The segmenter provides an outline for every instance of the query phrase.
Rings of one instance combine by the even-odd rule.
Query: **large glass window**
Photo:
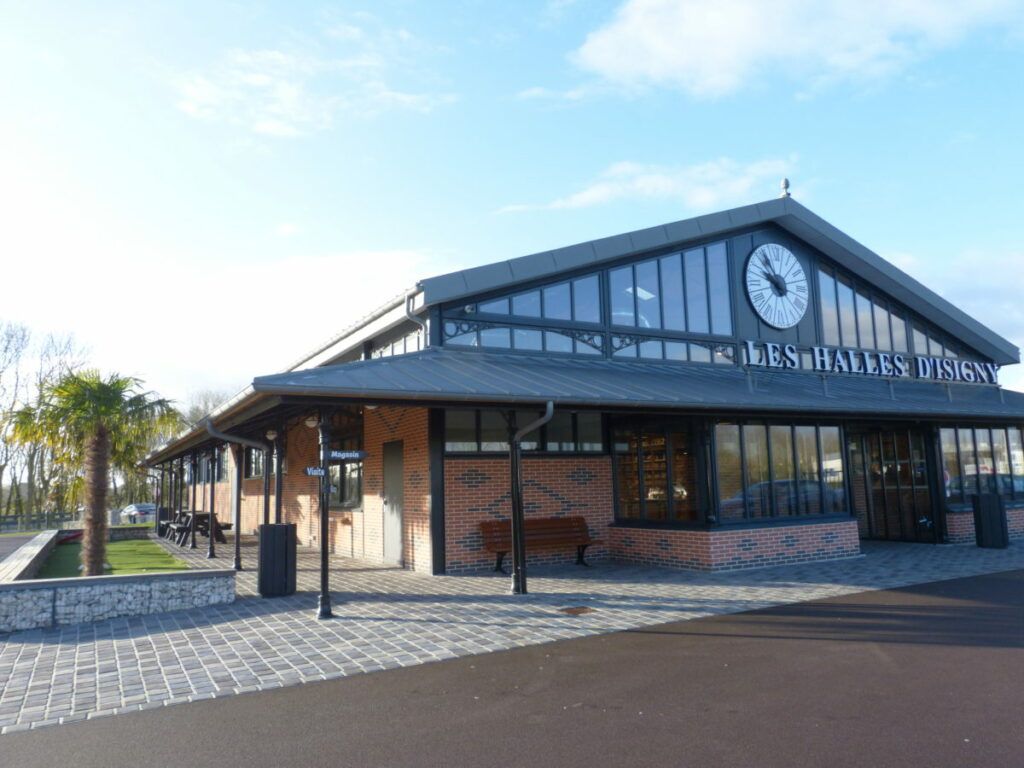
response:
[[[993,453],[990,433],[988,429],[975,429],[975,445],[977,460],[977,471],[979,482],[979,488],[981,492],[989,493],[995,491],[993,471]]]
[[[614,435],[617,487],[617,517],[624,519],[638,519],[653,523],[694,522],[700,517],[696,481],[697,476],[691,431],[686,426],[677,424],[667,427],[659,425],[626,425],[615,428]]]
[[[609,274],[611,305],[612,323],[617,325],[632,326],[636,324],[634,298],[633,271],[631,266],[611,270]]]
[[[686,331],[685,302],[683,288],[682,263],[680,254],[673,254],[660,259],[660,265],[662,286],[664,326],[668,330]]]
[[[638,318],[637,326],[648,328],[661,328],[661,310],[658,265],[657,261],[652,260],[636,264],[635,269],[636,284],[635,289]]]
[[[817,449],[816,428],[812,426],[796,426],[794,432],[797,454],[797,499],[801,514],[817,514],[822,511],[821,501],[819,459]]]
[[[743,485],[742,458],[740,443],[740,425],[729,423],[720,423],[715,425],[715,443],[717,486],[721,522],[741,520],[745,517],[745,499]]]
[[[842,511],[846,508],[844,486],[844,466],[839,427],[834,426],[822,426],[819,431],[820,437],[822,461],[822,473],[825,487],[824,512],[829,513],[837,513]]]
[[[248,446],[245,450],[244,474],[245,478],[250,478],[261,477],[263,474],[264,460],[265,452]]]
[[[867,349],[875,349],[875,343],[873,312],[872,305],[869,298],[861,292],[857,292],[856,297],[856,306],[858,327],[859,343],[859,347]]]
[[[945,497],[952,500],[963,501],[963,488],[957,446],[956,430],[952,428],[942,428],[940,432],[940,441],[943,469],[943,480]]]
[[[689,331],[699,333],[707,333],[709,329],[708,304],[704,250],[699,248],[685,252],[683,256],[686,292],[687,323]]]
[[[724,243],[718,243],[709,246],[706,250],[707,256],[708,288],[711,317],[711,333],[718,335],[730,335],[732,330],[731,303],[729,285],[727,250]]]
[[[838,306],[842,345],[848,347],[858,347],[858,340],[853,286],[843,277],[839,277],[837,281]]]
[[[748,504],[748,513],[751,518],[767,517],[772,515],[771,484],[768,455],[767,429],[765,425],[757,424],[748,424],[743,426],[745,468],[744,481]]]
[[[874,306],[874,319],[876,342],[876,348],[883,351],[888,351],[892,349],[889,322],[889,313],[884,307],[876,303]]]
[[[838,346],[840,342],[839,317],[836,296],[836,284],[834,278],[824,270],[819,270],[819,282],[820,304],[822,323],[822,338],[825,345]]]
[[[477,412],[473,410],[448,410],[445,415],[446,428],[445,441],[445,451],[452,452],[476,451],[478,448],[476,416]]]
[[[572,284],[573,302],[573,316],[576,321],[581,322],[597,323],[601,322],[599,280],[597,275],[592,275],[574,280]]]
[[[715,426],[715,447],[719,516],[723,523],[798,515],[841,514],[848,509],[845,496],[845,470],[840,427],[833,425],[820,426],[749,423],[744,424],[720,423]]]
[[[543,314],[545,318],[560,320],[572,320],[572,315],[569,283],[561,283],[543,288]]]
[[[776,515],[789,516],[799,514],[795,490],[796,486],[794,476],[794,455],[792,429],[789,425],[773,425],[769,427],[773,482],[772,491],[775,502]]]

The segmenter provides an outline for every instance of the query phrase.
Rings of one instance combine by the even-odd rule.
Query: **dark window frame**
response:
[[[570,411],[556,409],[556,413],[570,413],[572,417],[572,430],[574,449],[565,451],[557,450],[553,451],[547,450],[547,427],[542,425],[538,434],[529,436],[526,441],[538,443],[536,448],[522,448],[523,456],[596,456],[607,455],[609,451],[607,420],[602,412],[575,409]],[[482,450],[482,410],[497,411],[504,414],[509,410],[524,411],[533,411],[521,406],[513,409],[479,409],[465,408],[445,410],[444,452],[446,456],[499,457],[508,456],[507,440],[505,449]],[[448,450],[447,417],[450,410],[473,411],[475,415],[474,435],[476,448],[471,450]],[[579,421],[578,416],[582,413],[597,413],[601,421],[602,448],[598,450],[580,450]],[[542,412],[537,410],[538,419]],[[519,423],[519,428],[526,425]]]

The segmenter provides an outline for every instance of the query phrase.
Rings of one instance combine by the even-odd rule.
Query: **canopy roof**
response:
[[[432,348],[422,352],[259,377],[253,381],[254,392],[268,395],[350,399],[370,402],[401,401],[428,404],[539,405],[551,399],[557,407],[793,413],[891,417],[1024,418],[1024,394],[989,386],[875,379],[851,376],[824,376],[802,372],[747,372],[739,367],[575,358]]]

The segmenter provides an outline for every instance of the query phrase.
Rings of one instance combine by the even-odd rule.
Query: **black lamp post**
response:
[[[320,458],[319,497],[320,528],[321,582],[317,616],[320,620],[332,617],[331,601],[329,583],[329,517],[328,513],[330,488],[329,468],[330,456],[330,423],[325,412],[321,411],[318,419]],[[309,419],[307,425],[313,420]]]
[[[219,461],[219,450],[214,448],[209,459],[210,501],[208,516],[208,547],[207,558],[210,559],[216,558],[215,547],[216,520],[215,513],[215,503],[217,476]]]

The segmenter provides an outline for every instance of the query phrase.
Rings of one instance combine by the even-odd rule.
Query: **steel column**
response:
[[[274,450],[275,486],[274,520],[275,524],[282,524],[283,488],[282,456],[283,436],[283,427],[278,433],[273,442]]]
[[[263,511],[263,524],[270,524],[270,472],[272,457],[271,446],[269,445],[263,452],[264,465],[263,480],[263,494],[264,498]]]
[[[330,428],[329,413],[325,410],[321,410],[319,416],[319,425],[320,468],[322,473],[319,479],[320,551],[321,582],[317,618],[324,619],[332,617],[331,600],[329,585],[329,503],[330,483],[329,472],[331,432]]]
[[[198,466],[199,462],[197,454],[194,451],[191,455],[190,467],[191,469],[191,490],[190,513],[190,541],[189,548],[193,549],[197,548],[196,539],[196,500],[197,484]]]
[[[516,431],[516,416],[514,411],[510,411],[508,416],[509,434],[511,503],[512,551],[513,560],[511,594],[527,594],[527,585],[525,532],[525,520],[522,495],[521,458],[521,442],[524,437],[550,421],[553,415],[553,402],[548,400],[544,415]]]
[[[215,504],[217,473],[219,461],[219,450],[214,448],[209,459],[210,497],[210,501],[208,513],[209,528],[208,535],[208,547],[207,558],[210,559],[216,558],[215,547],[215,533],[216,529]]]
[[[232,445],[231,449],[235,465],[235,472],[232,496],[234,541],[234,561],[233,566],[236,571],[242,570],[242,566],[240,550],[241,522],[241,492],[243,480],[243,468],[245,453],[245,447],[240,445]]]

